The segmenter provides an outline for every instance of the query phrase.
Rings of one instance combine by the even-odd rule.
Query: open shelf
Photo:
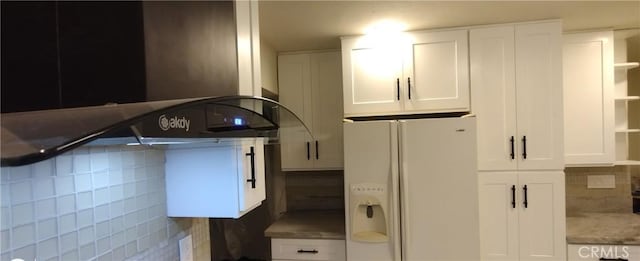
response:
[[[625,96],[623,97],[616,97],[615,100],[618,101],[627,101],[640,100],[640,96]]]
[[[640,132],[640,129],[616,129],[616,133],[636,133]]]
[[[615,63],[614,65],[615,69],[630,69],[635,68],[639,66],[640,66],[640,63],[636,62],[629,62],[625,63]]]
[[[640,161],[638,160],[619,160],[621,161],[617,161],[616,160],[615,165],[640,165]]]

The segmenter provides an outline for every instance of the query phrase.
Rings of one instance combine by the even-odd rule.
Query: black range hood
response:
[[[225,96],[221,97],[196,98],[99,106],[1,114],[0,121],[2,146],[0,150],[2,166],[16,166],[29,164],[54,157],[60,154],[86,144],[104,145],[127,144],[157,145],[166,144],[196,144],[217,143],[231,139],[263,137],[270,143],[277,143],[283,133],[299,133],[290,137],[312,137],[310,131],[295,114],[277,102],[266,98],[249,96]]]

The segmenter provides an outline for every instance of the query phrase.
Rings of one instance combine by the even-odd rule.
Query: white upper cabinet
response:
[[[250,1],[234,1],[237,37],[236,42],[237,47],[238,77],[239,95],[262,96],[262,89],[260,59],[259,16],[258,18],[259,8],[258,0],[252,0]]]
[[[175,146],[166,150],[165,174],[167,197],[167,215],[171,217],[201,217],[224,218],[238,218],[260,205],[266,197],[265,188],[264,143],[262,139],[245,139],[241,141],[209,147],[187,147]]]
[[[470,30],[471,84],[473,112],[478,116],[478,170],[509,170],[522,169],[539,170],[564,168],[562,112],[561,24],[557,22],[543,22],[537,23],[509,25],[474,29]]]
[[[342,97],[341,61],[339,52],[321,52],[317,53],[299,53],[278,55],[278,75],[280,102],[295,113],[310,128],[313,138],[306,136],[302,137],[294,135],[307,135],[303,133],[283,133],[281,145],[281,165],[283,170],[320,170],[343,169],[343,147],[342,120],[343,112],[339,102]]]
[[[566,34],[563,37],[563,61],[564,119],[565,164],[569,166],[609,166],[615,163],[615,134],[614,111],[614,84],[613,31],[604,32],[597,32]]]
[[[431,32],[427,31],[403,33],[394,36],[392,40],[366,36],[342,39],[342,48],[344,103],[344,116],[349,117],[387,115],[469,111],[468,55],[467,30],[449,31]]]
[[[417,113],[424,112],[453,111],[467,111],[469,107],[468,42],[467,30],[455,30],[457,31],[433,32],[418,32],[410,34],[410,48],[403,63],[403,79],[405,86],[405,102],[404,111]]]

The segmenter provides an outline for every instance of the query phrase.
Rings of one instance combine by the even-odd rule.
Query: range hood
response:
[[[277,143],[282,134],[293,137],[313,137],[309,130],[295,114],[277,102],[266,98],[249,96],[224,96],[110,105],[2,114],[0,118],[1,124],[1,166],[16,166],[29,164],[48,159],[85,144],[104,145],[129,144],[155,145],[170,144],[212,144],[240,138],[249,138],[262,137],[269,143]]]

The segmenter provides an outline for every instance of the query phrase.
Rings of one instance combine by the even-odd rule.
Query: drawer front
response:
[[[322,260],[341,261],[346,259],[345,244],[345,240],[327,240],[305,239],[272,239],[271,243],[272,245],[272,257],[275,261],[276,259],[289,260]]]
[[[640,261],[640,246],[634,245],[601,245],[575,244],[568,244],[567,261],[589,261],[612,260],[617,260]]]

